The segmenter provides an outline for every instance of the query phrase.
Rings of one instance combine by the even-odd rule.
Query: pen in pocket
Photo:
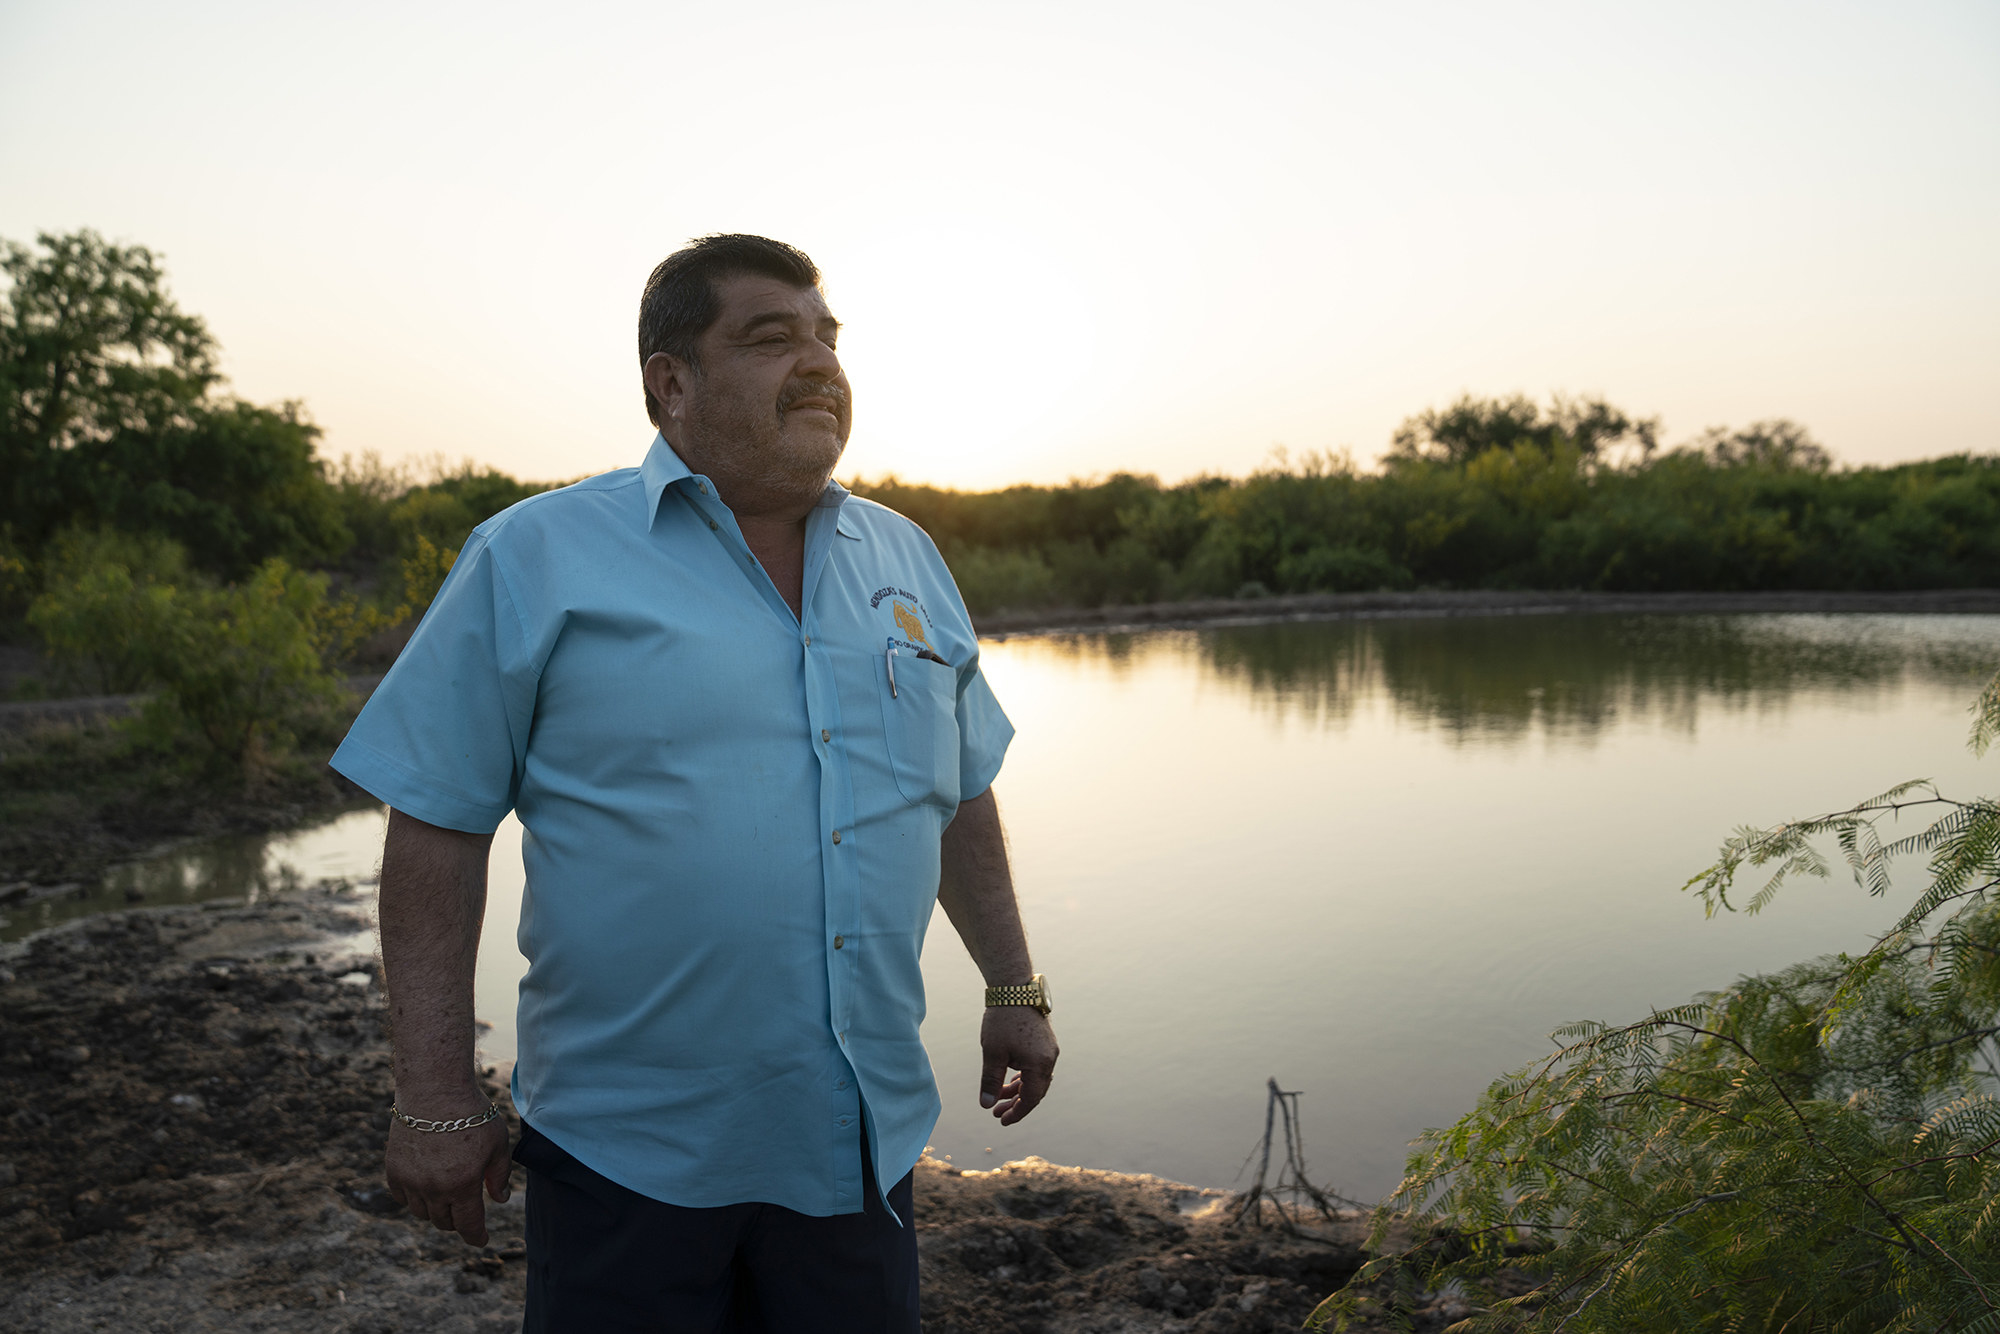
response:
[[[899,692],[894,663],[899,655],[895,645],[891,644],[885,647],[885,668],[892,699],[899,699]],[[949,668],[951,664],[932,650],[920,648],[915,650],[915,655],[918,659],[934,662]]]

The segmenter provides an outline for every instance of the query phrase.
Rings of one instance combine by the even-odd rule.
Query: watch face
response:
[[[1032,984],[1039,988],[1041,997],[1041,1010],[1045,1015],[1052,1010],[1052,1001],[1048,981],[1044,975],[1036,974],[1031,979]]]

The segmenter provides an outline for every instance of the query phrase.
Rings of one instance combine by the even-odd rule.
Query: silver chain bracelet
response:
[[[442,1121],[413,1117],[404,1113],[392,1102],[391,1114],[411,1129],[427,1133],[449,1133],[481,1126],[501,1117],[502,1113],[497,1103],[490,1103],[485,1111],[477,1115],[446,1121]]]

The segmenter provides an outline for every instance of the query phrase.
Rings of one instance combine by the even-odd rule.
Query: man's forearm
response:
[[[473,1060],[473,987],[476,956],[484,908],[491,837],[438,828],[392,810],[385,844],[379,896],[379,919],[386,988],[390,1006],[396,1090],[400,1106],[410,1114],[439,1120],[465,1114],[477,1088]]]
[[[1033,970],[1011,876],[1004,834],[993,794],[990,790],[961,804],[942,838],[939,900],[989,987],[1027,983]]]
[[[961,804],[942,841],[939,900],[989,987],[1028,983],[1033,971],[1008,862],[1005,837],[991,790]],[[1032,1006],[987,1006],[981,1025],[982,1061],[979,1100],[1007,1127],[1029,1114],[1046,1096],[1059,1051],[1046,1015]],[[1007,1077],[1009,1069],[1020,1072],[1013,1080]]]

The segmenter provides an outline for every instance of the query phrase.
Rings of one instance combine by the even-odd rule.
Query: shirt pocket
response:
[[[898,655],[894,662],[893,690],[887,655],[874,659],[885,739],[897,787],[906,801],[914,805],[935,805],[954,812],[960,799],[959,738],[956,715],[957,677],[952,667],[912,656]]]

